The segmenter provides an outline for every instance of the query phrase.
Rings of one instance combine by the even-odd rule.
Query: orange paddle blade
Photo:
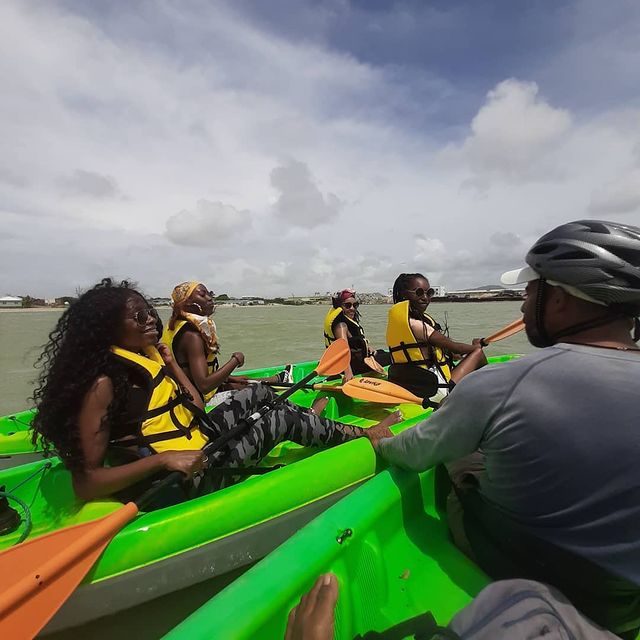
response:
[[[339,337],[326,349],[319,362],[315,370],[317,374],[325,376],[338,374],[344,371],[350,363],[351,355],[347,341]]]
[[[371,369],[377,373],[384,374],[384,369],[377,361],[373,356],[369,356],[364,359],[364,363]]]
[[[138,509],[134,503],[130,503],[101,519],[58,530],[0,552],[0,638],[33,638],[45,626],[78,585],[116,533],[137,515]]]
[[[492,343],[504,339],[513,335],[524,329],[524,320],[521,318],[519,318],[495,333],[490,336],[483,339],[485,343]]]
[[[350,380],[341,387],[344,394],[354,398],[366,401],[385,404],[414,403],[422,405],[423,400],[417,396],[400,386],[385,380],[374,378],[361,377]]]

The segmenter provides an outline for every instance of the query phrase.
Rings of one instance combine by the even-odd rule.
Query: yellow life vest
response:
[[[198,427],[198,423],[194,414],[199,408],[191,403],[181,390],[179,386],[166,372],[162,358],[155,347],[150,347],[146,356],[112,345],[111,350],[115,357],[142,375],[147,381],[148,396],[146,412],[137,421],[138,433],[133,436],[137,444],[148,447],[157,453],[170,450],[199,450],[208,442],[208,438],[202,434]],[[188,407],[189,403],[193,406],[193,411]]]
[[[340,321],[345,323],[351,336],[348,339],[350,348],[355,349],[363,349],[367,346],[364,331],[360,324],[343,313],[343,308],[331,308],[325,317],[323,326],[325,345],[327,347],[336,340],[332,326],[338,317],[342,314]]]
[[[183,319],[176,321],[173,329],[170,329],[168,324],[164,329],[161,341],[169,347],[174,358],[178,364],[187,374],[189,379],[193,381],[189,371],[189,363],[179,361],[176,355],[174,347],[175,341],[186,331],[194,325],[188,321]],[[207,352],[206,358],[207,364],[207,375],[210,375],[219,369],[218,357],[212,353]],[[206,402],[215,395],[217,388],[214,389],[205,394],[201,394]]]
[[[409,301],[403,301],[393,305],[389,311],[386,335],[386,340],[392,361],[399,364],[411,363],[426,369],[435,365],[442,373],[446,381],[450,380],[451,374],[450,360],[444,350],[432,344],[428,341],[418,341],[411,328],[409,320]],[[440,327],[431,316],[424,314],[426,322],[437,331]],[[421,351],[423,347],[429,350],[432,359],[426,359]]]

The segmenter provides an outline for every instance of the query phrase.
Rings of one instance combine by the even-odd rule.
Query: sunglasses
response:
[[[356,302],[353,303],[347,302],[342,305],[345,309],[351,309],[352,307],[355,309],[357,309],[360,305],[360,303],[356,301]]]
[[[157,312],[154,308],[150,307],[148,308],[139,310],[131,317],[139,326],[145,326],[148,321],[150,315],[156,320],[159,318]]]
[[[431,297],[434,295],[435,291],[432,287],[427,290],[421,287],[414,289],[407,289],[404,291],[412,293],[417,297],[420,298],[426,294],[427,297]]]

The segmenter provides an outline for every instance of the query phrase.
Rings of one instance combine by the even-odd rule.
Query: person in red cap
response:
[[[364,330],[360,323],[359,302],[356,298],[356,292],[352,289],[343,289],[335,294],[332,298],[332,307],[327,314],[324,320],[324,340],[327,347],[338,338],[347,339],[351,352],[351,361],[344,373],[345,382],[352,379],[354,375],[365,373],[372,373],[372,369],[365,363],[365,359],[374,354],[366,338]]]

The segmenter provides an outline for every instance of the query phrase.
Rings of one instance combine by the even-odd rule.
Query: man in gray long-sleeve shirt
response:
[[[394,464],[419,472],[482,450],[485,468],[478,476],[478,491],[483,503],[526,532],[640,586],[640,430],[637,417],[640,394],[640,351],[629,333],[640,312],[640,228],[598,221],[580,221],[560,226],[538,240],[526,256],[529,267],[502,276],[505,283],[528,282],[522,309],[528,338],[534,346],[547,347],[533,355],[475,372],[462,379],[441,409],[428,420],[394,437],[372,441],[381,455]]]

